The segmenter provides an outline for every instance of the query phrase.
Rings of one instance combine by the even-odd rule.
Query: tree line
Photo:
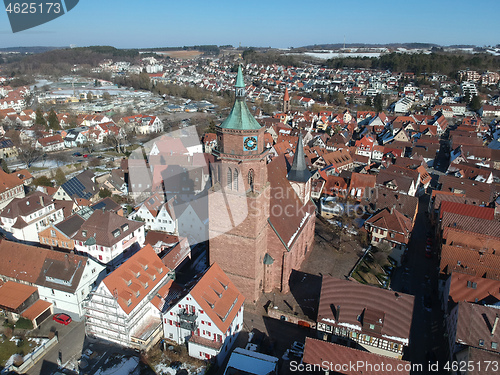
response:
[[[496,71],[500,69],[500,56],[495,56],[488,53],[468,54],[462,54],[438,52],[434,52],[430,54],[415,54],[393,53],[382,55],[378,58],[362,57],[347,57],[328,59],[324,65],[329,68],[340,69],[345,67],[350,68],[366,68],[388,70],[396,72],[411,72],[417,75],[425,73],[433,73],[444,74],[452,77],[456,76],[457,71],[467,69],[472,69],[482,71],[489,70]]]

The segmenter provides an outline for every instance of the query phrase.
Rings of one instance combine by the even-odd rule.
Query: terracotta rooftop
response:
[[[348,326],[356,326],[359,331],[363,332],[361,318],[367,309],[378,310],[382,311],[385,315],[381,332],[381,336],[397,337],[399,342],[408,345],[414,302],[414,296],[409,295],[358,283],[353,281],[337,279],[332,277],[323,276],[317,321],[331,325]],[[335,317],[332,306],[336,309],[340,305],[339,318]]]
[[[500,353],[500,327],[498,323],[495,326],[495,320],[499,318],[499,311],[497,308],[464,302],[459,302],[458,309],[458,317],[455,341],[460,344],[490,351]],[[491,343],[496,343],[496,349]]]
[[[444,212],[454,213],[479,219],[494,220],[495,209],[491,208],[483,207],[474,205],[448,201],[442,201],[440,209],[440,218],[442,218]]]
[[[452,303],[465,302],[478,303],[483,302],[491,304],[500,302],[500,281],[472,275],[464,274],[460,272],[452,272],[450,281],[449,300]]]
[[[303,360],[303,363],[322,366],[328,363],[328,369],[341,369],[341,366],[345,366],[345,370],[335,371],[335,374],[339,374],[352,375],[356,374],[371,375],[379,375],[381,371],[375,371],[372,369],[380,369],[381,365],[387,368],[390,364],[395,371],[391,371],[390,374],[401,375],[409,375],[411,371],[395,370],[398,368],[410,368],[410,362],[405,361],[395,358],[356,349],[317,339],[306,337]],[[370,364],[372,371],[369,367],[363,368],[360,367],[355,370],[351,369],[348,364]]]
[[[2,193],[21,185],[23,185],[23,183],[15,174],[11,174],[5,173],[1,168],[0,170],[0,193]]]
[[[11,281],[8,281],[0,287],[0,306],[3,308],[7,308],[13,311],[18,310],[20,306],[34,294],[38,291],[36,287]]]
[[[85,267],[87,264],[87,258],[83,256],[56,251],[4,240],[0,242],[0,258],[3,260],[0,263],[0,275],[15,279],[21,281],[69,292],[73,294],[78,286]]]
[[[443,245],[441,251],[440,267],[441,273],[448,274],[455,271],[474,276],[490,278],[491,279],[500,280],[500,255],[496,255],[460,247],[456,247],[447,245]]]
[[[32,305],[24,311],[21,315],[25,318],[29,320],[33,320],[35,319],[45,311],[53,304],[47,301],[38,299],[33,305]]]
[[[169,270],[161,261],[151,246],[147,245],[137,252],[103,280],[103,282],[111,293],[114,295],[123,311],[128,314],[153,290],[168,277]]]
[[[238,290],[218,265],[215,262],[205,273],[191,290],[190,293],[204,311],[222,332],[226,332],[244,302],[245,298]]]

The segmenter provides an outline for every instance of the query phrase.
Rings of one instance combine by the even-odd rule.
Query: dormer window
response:
[[[113,231],[112,234],[114,237],[115,238],[116,238],[121,234],[120,229],[117,229]]]
[[[127,286],[130,286],[132,283],[132,281],[130,280],[127,281]]]
[[[137,291],[136,293],[136,297],[139,297],[140,295],[140,291]]]
[[[85,230],[82,231],[82,236],[85,237],[87,237],[87,231]]]

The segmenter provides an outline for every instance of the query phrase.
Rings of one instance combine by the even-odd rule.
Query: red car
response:
[[[83,157],[86,158],[88,157],[88,154],[84,154]]]
[[[67,325],[70,323],[71,323],[72,319],[69,315],[62,313],[60,313],[53,316],[53,320],[57,322],[62,324]]]

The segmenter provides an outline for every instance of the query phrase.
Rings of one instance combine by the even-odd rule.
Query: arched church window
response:
[[[254,185],[254,170],[252,169],[251,168],[248,172],[248,184],[249,188],[253,193]]]
[[[239,174],[237,169],[235,169],[234,172],[233,184],[233,188],[234,190],[238,190],[238,174]]]
[[[232,188],[232,172],[231,168],[228,168],[227,175],[227,188],[230,189]]]

